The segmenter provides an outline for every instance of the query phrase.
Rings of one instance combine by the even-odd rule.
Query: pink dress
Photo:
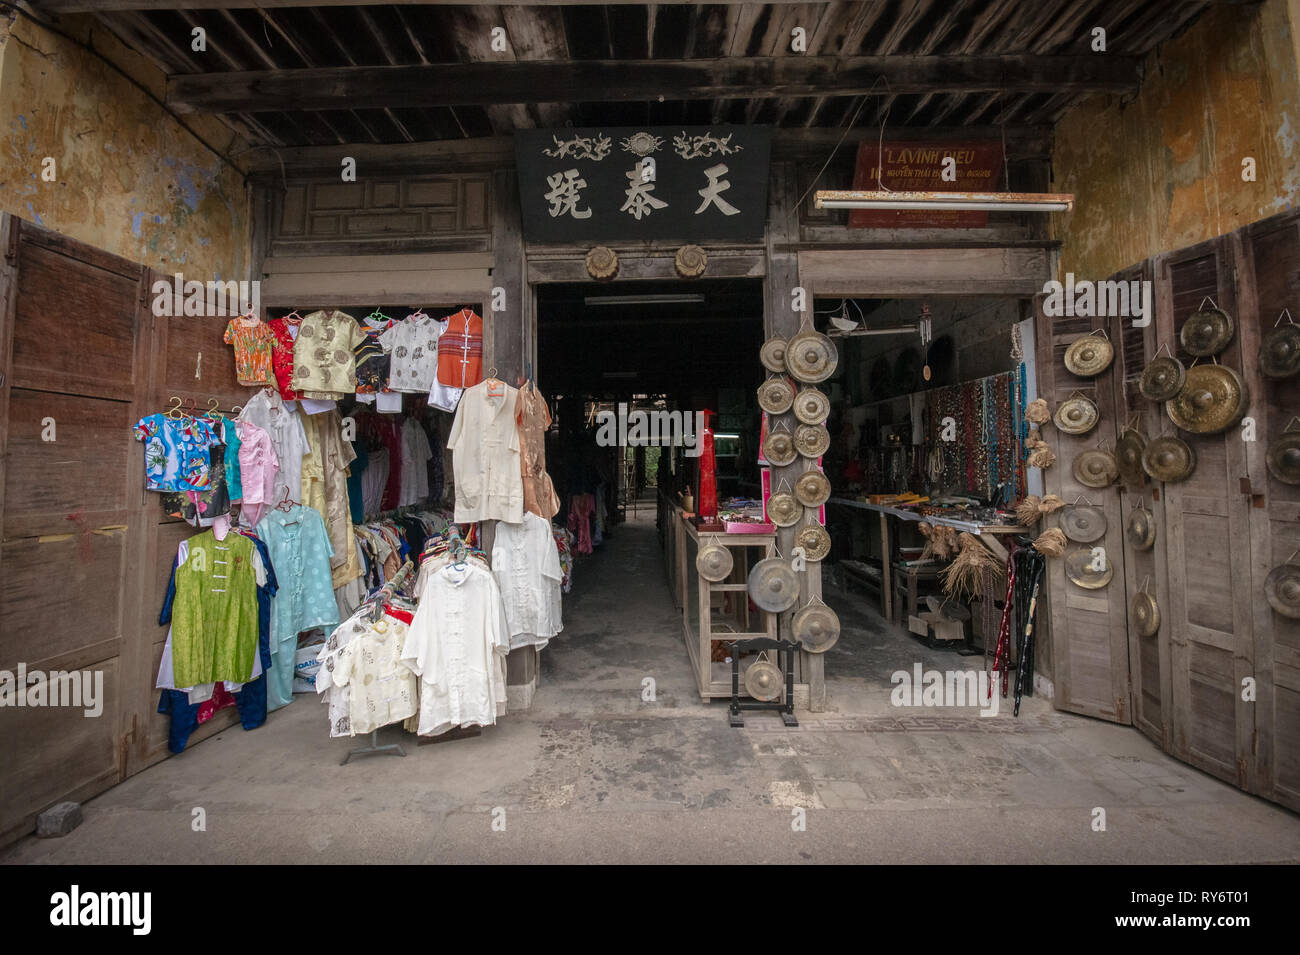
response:
[[[276,502],[273,498],[276,478],[279,471],[279,461],[269,436],[266,431],[250,423],[241,421],[236,424],[240,438],[239,457],[243,495],[243,512],[254,527]]]

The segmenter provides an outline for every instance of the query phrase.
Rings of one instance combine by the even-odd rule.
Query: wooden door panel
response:
[[[130,397],[136,384],[133,354],[137,331],[139,266],[132,271],[105,267],[114,264],[97,256],[92,263],[76,257],[73,249],[60,242],[53,249],[42,234],[24,230],[31,239],[20,243],[18,261],[18,295],[13,337],[12,373],[14,386],[109,398]]]
[[[1068,580],[1061,560],[1048,560],[1046,574],[1050,615],[1055,707],[1117,722],[1130,722],[1126,592],[1123,570],[1118,566],[1110,583],[1101,590],[1082,590]],[[1108,523],[1107,534],[1095,546],[1104,546],[1111,561],[1122,561],[1122,525],[1118,491],[1114,488],[1100,490],[1084,487],[1072,475],[1073,459],[1084,450],[1096,447],[1102,439],[1114,441],[1116,412],[1114,389],[1115,365],[1094,379],[1077,378],[1064,367],[1064,355],[1070,343],[1098,327],[1105,327],[1113,342],[1115,328],[1104,320],[1044,315],[1041,295],[1034,300],[1039,393],[1053,410],[1076,391],[1094,400],[1099,410],[1102,422],[1087,435],[1070,436],[1048,426],[1044,431],[1059,460],[1044,472],[1045,489],[1072,504],[1082,496],[1102,508]],[[1066,551],[1082,545],[1070,544]]]
[[[132,437],[132,406],[127,402],[14,388],[10,396],[9,431],[4,529],[5,539],[66,533],[76,529],[68,515],[78,515],[93,528],[126,523],[126,512],[135,503],[127,488],[132,455],[142,455],[141,445]],[[53,419],[53,441],[43,440],[47,419]]]
[[[162,405],[170,395],[195,397],[200,410],[205,410],[207,397],[217,397],[222,411],[229,411],[233,405],[243,404],[252,393],[251,389],[238,385],[232,347],[223,343],[222,337],[229,318],[213,317],[178,317],[156,319],[159,324],[165,324],[166,362],[162,386],[155,399]]]

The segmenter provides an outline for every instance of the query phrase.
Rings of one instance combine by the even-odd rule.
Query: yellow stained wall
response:
[[[0,19],[0,209],[96,247],[168,273],[179,271],[198,281],[249,278],[250,197],[241,176],[134,85],[87,50],[21,17],[11,21]],[[106,54],[161,100],[163,75],[91,19],[64,17],[58,27]],[[208,117],[187,117],[187,121],[207,142],[229,155],[242,145],[227,127]],[[54,158],[56,181],[42,180],[43,158]]]
[[[1188,246],[1285,210],[1300,198],[1300,84],[1298,80],[1300,0],[1269,0],[1259,5],[1214,5],[1182,35],[1160,46],[1145,62],[1145,76],[1138,96],[1127,104],[1117,96],[1096,96],[1063,116],[1056,129],[1053,156],[1053,189],[1076,195],[1075,211],[1055,218],[1054,232],[1063,242],[1059,273],[1073,272],[1079,279],[1100,279],[1158,253]],[[1242,181],[1242,159],[1255,158],[1255,182]]]

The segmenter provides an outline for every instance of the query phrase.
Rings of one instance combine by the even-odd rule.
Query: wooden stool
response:
[[[895,594],[895,622],[906,628],[909,616],[918,614],[920,598],[929,595],[941,595],[942,588],[938,578],[944,565],[935,564],[908,566],[896,562],[893,566]]]

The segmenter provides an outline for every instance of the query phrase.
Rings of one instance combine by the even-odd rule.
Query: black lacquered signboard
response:
[[[767,126],[675,126],[671,127],[586,128],[518,131],[514,132],[524,234],[529,241],[577,243],[666,239],[688,242],[761,240],[764,233],[771,134]]]

